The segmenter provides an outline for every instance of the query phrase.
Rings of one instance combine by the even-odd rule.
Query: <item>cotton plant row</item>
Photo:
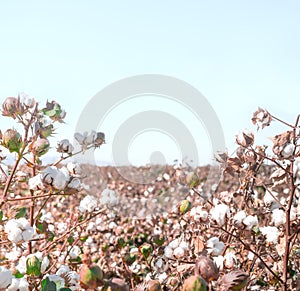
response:
[[[59,140],[56,149],[61,155],[57,162],[46,166],[42,165],[42,159],[50,148],[50,137],[54,134],[56,125],[63,122],[66,113],[56,101],[47,102],[44,108],[30,96],[23,94],[19,97],[7,97],[2,104],[2,115],[13,119],[22,130],[11,128],[0,133],[1,148],[0,179],[1,184],[0,207],[0,290],[79,290],[91,271],[87,265],[82,262],[82,243],[84,239],[80,236],[88,222],[103,213],[107,199],[98,204],[94,197],[86,194],[85,185],[81,182],[82,174],[80,165],[70,162],[63,165],[64,160],[92,148],[97,148],[104,143],[104,134],[100,132],[82,133],[76,133],[75,138],[81,147],[76,153],[72,144],[67,139]],[[68,213],[60,213],[60,208],[70,198],[79,195],[82,199],[76,209],[70,209]],[[12,168],[5,164],[7,154],[14,155],[14,163]],[[69,262],[77,262],[78,266],[70,268],[67,264]],[[54,213],[60,215],[60,221],[55,221]],[[85,272],[80,273],[78,267],[81,263]],[[50,204],[54,205],[52,212],[46,210]]]

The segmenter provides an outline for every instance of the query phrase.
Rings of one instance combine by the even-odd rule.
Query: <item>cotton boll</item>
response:
[[[180,240],[178,239],[176,239],[174,240],[169,243],[169,247],[171,247],[173,249],[177,248],[179,246]]]
[[[185,256],[185,252],[183,248],[182,247],[178,247],[174,249],[173,253],[176,258],[181,258]]]
[[[236,223],[237,221],[237,224],[241,224],[246,217],[247,216],[244,210],[237,212],[234,216],[233,218]]]
[[[248,230],[252,229],[252,227],[258,225],[258,220],[257,216],[248,215],[243,221],[243,224],[246,225]]]
[[[213,260],[217,266],[219,270],[223,270],[224,261],[224,257],[221,255],[216,256],[218,257],[213,257]]]
[[[29,284],[26,279],[26,278],[22,277],[24,278],[17,279],[19,278],[13,278],[12,280],[12,284],[6,289],[9,291],[27,291],[29,286]]]
[[[4,267],[2,266],[0,266],[0,289],[4,289],[8,287],[12,282],[13,277],[12,276],[12,272]]]
[[[228,206],[224,204],[219,204],[210,210],[211,219],[216,221],[218,225],[223,226],[225,222],[225,218],[230,216],[230,210]]]
[[[92,212],[97,207],[98,203],[97,199],[94,196],[88,195],[81,200],[79,207],[79,210],[84,213],[85,212]]]
[[[286,220],[285,212],[281,209],[274,209],[272,212],[272,219],[274,223],[275,226],[279,226],[280,225],[285,224]]]
[[[225,246],[223,242],[219,241],[219,238],[215,237],[211,237],[206,243],[208,253],[214,256],[218,256],[221,255],[223,250]]]
[[[165,247],[164,252],[165,257],[170,258],[170,259],[173,258],[173,250],[170,246],[166,246],[168,247]]]
[[[260,230],[262,234],[266,236],[266,241],[272,243],[276,244],[278,241],[279,234],[280,234],[278,229],[277,227],[267,226],[265,227],[261,227]]]

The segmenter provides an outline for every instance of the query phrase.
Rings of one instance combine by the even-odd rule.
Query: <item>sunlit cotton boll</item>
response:
[[[33,237],[34,233],[34,228],[30,226],[29,222],[24,218],[21,218],[17,219],[12,219],[7,222],[4,228],[5,232],[7,233],[8,239],[12,242],[17,243],[23,240],[25,241],[29,241]]]
[[[212,255],[213,256],[218,256],[222,254],[222,250],[223,251],[225,246],[223,242],[220,241],[218,237],[211,237],[206,243],[208,253]]]
[[[13,278],[12,280],[12,284],[6,289],[9,291],[27,291],[29,287],[29,283],[27,282],[26,278],[22,277],[24,278],[17,279],[19,278]]]
[[[170,246],[166,246],[164,250],[164,255],[165,257],[170,259],[173,258],[173,250]]]
[[[274,223],[275,226],[279,226],[280,225],[285,224],[286,220],[286,216],[284,210],[280,209],[274,209],[272,212],[272,219]]]
[[[33,176],[33,177],[29,179],[28,183],[29,185],[29,189],[34,190],[39,190],[44,189],[43,178],[42,174],[37,174],[39,175]]]
[[[97,199],[94,196],[88,195],[81,200],[79,207],[80,212],[84,213],[85,212],[91,212],[95,210],[96,207],[97,209],[98,203]]]
[[[103,190],[101,194],[100,201],[101,204],[104,205],[114,206],[118,204],[119,200],[115,192],[116,191],[111,190],[107,188]]]
[[[44,170],[42,174],[42,178],[45,183],[54,187],[55,189],[62,190],[66,187],[66,185],[69,181],[70,177],[67,169],[64,167],[60,169],[54,166],[49,166]]]
[[[235,222],[237,225],[241,225],[243,221],[246,217],[247,216],[244,210],[237,212],[234,216],[233,218]]]
[[[12,282],[13,277],[12,276],[12,272],[4,267],[0,266],[0,289],[4,289],[8,287]]]
[[[225,218],[230,216],[230,210],[228,206],[224,204],[218,204],[210,210],[211,219],[216,221],[218,225],[223,226],[225,222]]]
[[[258,220],[257,216],[248,215],[243,221],[243,224],[247,226],[247,230],[248,228],[249,230],[253,228],[251,227],[258,225]]]
[[[267,226],[265,227],[260,227],[260,230],[262,234],[266,236],[266,241],[272,243],[276,244],[278,241],[279,234],[280,234],[278,229],[277,227]]]
[[[237,260],[236,256],[234,252],[230,251],[231,252],[226,253],[224,257],[224,263],[225,267],[230,269],[234,268],[235,264],[236,264]]]
[[[185,255],[185,251],[182,247],[178,247],[174,249],[173,253],[176,258],[183,258]]]

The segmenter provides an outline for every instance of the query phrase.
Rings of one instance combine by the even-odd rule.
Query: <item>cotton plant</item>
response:
[[[68,273],[64,278],[50,272],[57,269],[61,263],[77,260],[80,262],[81,251],[78,245],[83,243],[80,237],[84,225],[103,213],[103,209],[97,208],[98,203],[90,199],[89,193],[84,193],[81,179],[85,175],[78,164],[71,161],[64,163],[64,161],[93,148],[97,148],[104,143],[105,137],[103,133],[94,131],[89,135],[83,134],[84,138],[80,141],[83,146],[81,150],[75,152],[73,144],[67,139],[62,139],[57,142],[56,149],[59,156],[57,161],[47,165],[43,163],[51,147],[51,143],[57,127],[64,122],[67,113],[57,101],[49,101],[43,106],[32,97],[23,93],[16,97],[7,97],[2,104],[2,115],[7,118],[11,118],[16,126],[0,131],[0,186],[2,190],[0,196],[0,220],[1,256],[0,289],[7,288],[7,290],[27,290],[53,288],[59,289],[65,287],[71,288],[65,290],[78,290],[80,280],[77,268],[68,271]],[[84,197],[78,206],[77,211],[65,214],[58,213],[68,198],[78,195]],[[69,243],[65,243],[58,253],[56,249],[68,237]],[[7,156],[14,161],[12,167],[6,164]],[[82,212],[88,212],[82,219]],[[77,141],[80,133],[75,133]],[[51,204],[55,207],[48,210]]]
[[[193,188],[194,191],[202,201],[204,207],[209,210],[209,226],[214,229],[216,234],[223,233],[224,239],[220,236],[207,237],[206,244],[204,250],[208,255],[212,257],[219,268],[228,273],[218,282],[220,290],[240,290],[247,285],[243,278],[247,278],[252,274],[241,275],[241,285],[235,288],[232,284],[239,274],[234,271],[230,272],[233,267],[239,268],[239,260],[247,262],[251,258],[254,267],[258,259],[261,263],[259,270],[260,277],[252,280],[271,287],[270,278],[274,278],[276,286],[280,286],[281,290],[290,290],[291,286],[295,286],[300,277],[297,267],[299,268],[297,257],[292,251],[292,246],[299,243],[297,236],[297,230],[299,226],[299,171],[298,167],[300,152],[300,144],[299,115],[294,125],[290,124],[274,116],[267,110],[260,108],[253,114],[252,123],[257,126],[257,130],[261,130],[277,121],[287,127],[287,131],[278,134],[271,138],[271,150],[267,151],[268,145],[255,145],[255,135],[253,131],[247,129],[236,135],[237,150],[233,156],[229,156],[226,152],[216,154],[216,159],[220,164],[224,176],[229,175],[233,176],[238,175],[240,184],[237,190],[233,190],[231,198],[229,194],[224,198],[220,193],[210,201],[205,199],[205,195]],[[263,249],[273,254],[279,261],[270,260],[274,264],[267,264],[263,259]],[[270,175],[261,177],[261,170],[271,169]],[[192,217],[196,216],[196,212],[193,208]],[[243,256],[243,247],[247,250]],[[230,246],[233,251],[226,251]],[[258,250],[257,245],[261,246]]]

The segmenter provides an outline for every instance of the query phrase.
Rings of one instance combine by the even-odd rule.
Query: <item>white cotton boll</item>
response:
[[[213,257],[213,261],[214,261],[219,270],[223,270],[224,261],[224,257],[221,255],[217,255],[219,256]]]
[[[33,227],[29,227],[29,228],[23,231],[22,233],[22,237],[24,241],[27,241],[31,240],[34,234],[34,229]]]
[[[173,250],[173,255],[177,258],[183,258],[185,255],[185,251],[182,247],[178,247]]]
[[[7,289],[7,291],[18,291],[19,289],[19,279],[15,278],[12,278],[12,282],[11,284]],[[1,281],[0,284],[1,286]]]
[[[59,222],[59,224],[58,222],[56,226],[58,231],[60,233],[61,233],[65,232],[67,229],[67,223],[63,222]]]
[[[4,289],[8,287],[12,282],[13,277],[12,276],[12,272],[6,268],[2,266],[0,266],[0,289]]]
[[[230,213],[230,210],[228,206],[224,204],[218,204],[210,210],[210,214],[213,221],[214,219],[217,223],[217,224],[221,226],[224,225],[225,221],[225,217],[229,217]]]
[[[185,241],[181,241],[179,245],[179,248],[180,246],[183,250],[188,251],[189,250],[189,246]]]
[[[87,231],[91,231],[96,229],[96,226],[95,222],[89,222],[88,226],[86,228]]]
[[[113,190],[107,188],[103,190],[100,197],[100,202],[102,205],[106,205],[113,206],[118,204],[119,200],[116,194]]]
[[[248,260],[252,261],[255,257],[255,255],[251,252],[249,252],[247,257],[248,259]]]
[[[169,247],[171,247],[173,249],[177,248],[179,246],[180,242],[180,240],[178,239],[176,239],[174,240],[169,243]]]
[[[11,250],[11,252],[9,252],[5,253],[5,258],[11,261],[16,261],[21,255],[23,251],[22,250],[22,249],[16,246],[14,246]]]
[[[118,225],[114,222],[110,222],[108,226],[110,229],[115,229]]]
[[[29,189],[31,190],[35,190],[33,191],[44,189],[44,186],[42,178],[42,174],[37,174],[39,175],[33,176],[33,177],[29,179],[28,183],[29,185]]]
[[[78,190],[82,189],[81,188],[81,183],[80,179],[76,178],[73,178],[70,183],[68,183],[67,187],[70,188]]]
[[[17,266],[16,265],[16,269],[22,274],[25,274],[27,269],[26,265],[27,257],[23,256],[19,259]]]
[[[270,208],[272,210],[276,208],[280,208],[280,206],[277,202],[272,196],[277,197],[278,195],[278,193],[274,191],[270,192],[272,193],[272,195],[267,191],[264,196],[263,200],[265,205],[266,206]]]
[[[48,256],[44,256],[46,257],[43,257],[41,265],[41,272],[44,273],[48,267],[50,263]]]
[[[73,246],[69,252],[69,255],[71,259],[76,259],[81,253],[81,251],[79,247],[77,246]]]
[[[274,223],[275,226],[279,226],[280,225],[285,224],[286,220],[285,212],[281,209],[274,209],[272,212],[272,219]]]
[[[75,285],[79,287],[78,283],[79,284],[80,277],[79,274],[78,274],[74,271],[70,271],[70,273],[69,271],[67,275],[68,277],[68,281],[70,285]]]
[[[13,278],[12,280],[12,284],[6,289],[9,291],[27,291],[29,287],[29,283],[27,282],[26,278],[22,277],[24,278],[17,279],[19,278]]]
[[[283,150],[281,151],[281,155],[285,158],[290,158],[292,156],[295,149],[295,145],[292,143],[288,143],[288,144],[284,146]]]
[[[247,216],[244,210],[237,212],[234,216],[233,218],[235,222],[238,222],[236,223],[241,224],[246,217]]]
[[[83,213],[87,211],[88,212],[92,212],[96,208],[98,204],[97,200],[94,196],[88,195],[81,200],[79,207],[80,212],[84,212]]]
[[[173,258],[173,250],[170,246],[166,246],[164,250],[164,256],[170,259]]]
[[[70,162],[67,164],[67,168],[70,174],[73,175],[80,175],[82,171],[82,170],[79,164],[77,163]]]
[[[257,216],[248,215],[243,221],[243,224],[246,225],[248,230],[252,229],[252,227],[258,225],[258,220]]]
[[[70,178],[68,171],[64,166],[63,168],[57,171],[57,175],[54,178],[53,185],[56,189],[61,190],[63,190],[66,186]]]
[[[23,278],[19,279],[19,291],[27,291],[29,287],[29,283],[27,282],[26,278]]]
[[[57,269],[56,275],[61,276],[69,272],[70,272],[70,268],[66,265],[61,265],[58,270]]]
[[[166,272],[162,273],[158,276],[158,278],[159,282],[162,283],[168,278],[168,274],[167,276]]]
[[[206,221],[208,219],[208,215],[209,215],[207,211],[206,210],[202,210],[204,211],[201,211],[199,215],[200,215],[200,218],[204,221]]]
[[[260,230],[262,234],[266,236],[266,241],[272,243],[276,244],[278,241],[279,234],[280,234],[278,229],[277,227],[267,226],[265,227],[261,227]]]
[[[212,256],[218,256],[222,254],[222,250],[223,251],[225,246],[223,242],[219,241],[219,238],[215,237],[212,237],[206,242],[207,250],[209,254],[212,254]]]
[[[20,242],[20,240],[21,242],[23,238],[22,235],[22,230],[18,228],[14,228],[16,229],[10,231],[8,234],[8,238],[11,242],[16,243]]]
[[[225,254],[224,259],[224,264],[226,268],[228,268],[232,269],[235,265],[237,261],[237,260],[236,256],[234,252],[229,252]]]

